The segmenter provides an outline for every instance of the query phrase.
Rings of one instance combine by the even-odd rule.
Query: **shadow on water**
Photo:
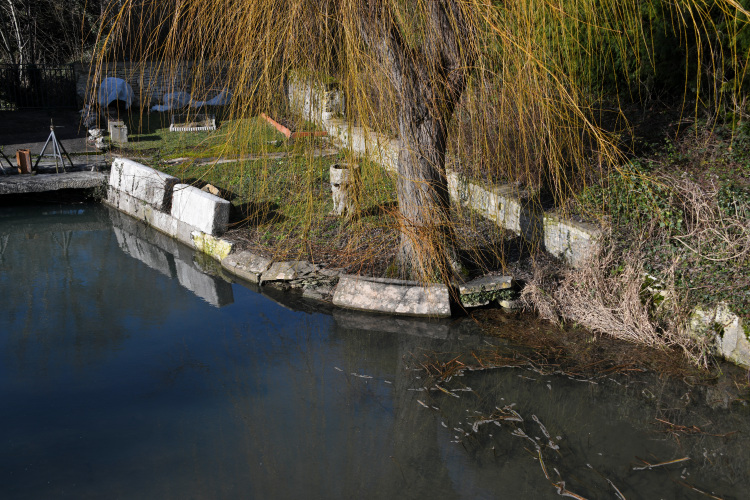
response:
[[[114,492],[124,498],[557,498],[559,493],[600,498],[707,498],[699,490],[723,498],[742,498],[749,489],[747,388],[730,386],[730,376],[708,384],[689,383],[648,372],[573,374],[551,364],[541,367],[506,340],[484,335],[472,318],[427,321],[339,310],[275,288],[232,285],[216,264],[130,218],[104,208],[88,206],[69,212],[47,209],[0,212],[0,288],[6,313],[0,320],[0,422],[9,437],[0,454],[2,498],[94,498]],[[452,377],[434,378],[424,368],[425,361],[476,355],[489,349],[514,362],[505,367],[455,371]]]

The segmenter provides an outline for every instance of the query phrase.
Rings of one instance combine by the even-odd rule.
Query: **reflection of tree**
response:
[[[59,236],[54,232],[50,233],[53,240],[59,246],[62,251],[62,255],[68,260],[68,254],[71,240],[72,236],[72,231],[62,231]]]
[[[188,307],[189,300],[176,300],[170,295],[186,293],[145,266],[132,259],[124,257],[113,235],[106,209],[89,205],[84,208],[56,210],[45,207],[24,207],[25,211],[0,219],[0,239],[3,243],[0,282],[5,307],[0,329],[9,332],[5,338],[16,354],[17,364],[49,369],[74,361],[78,366],[101,361],[128,336],[128,332],[142,324],[157,324],[163,321],[165,308],[173,311]],[[64,230],[67,223],[77,229]],[[38,364],[36,356],[41,356],[44,361]]]
[[[4,261],[4,257],[5,251],[7,247],[9,239],[9,235],[6,235],[0,234],[0,263],[1,265]]]
[[[321,321],[322,317],[286,313],[281,326],[267,319],[252,331],[237,331],[234,337],[238,342],[226,347],[240,363],[224,363],[228,379],[236,382],[225,386],[241,426],[238,452],[244,455],[237,460],[248,465],[241,473],[254,497],[359,498],[363,497],[412,498],[439,492],[441,499],[455,496],[439,457],[434,417],[416,403],[419,393],[408,391],[414,374],[403,369],[402,357],[404,353],[435,346],[435,340],[400,334],[363,331]]]

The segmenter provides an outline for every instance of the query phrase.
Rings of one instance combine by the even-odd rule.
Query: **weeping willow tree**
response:
[[[240,117],[281,106],[290,74],[322,85],[334,77],[347,94],[347,118],[375,131],[397,136],[400,143],[397,180],[399,248],[398,257],[403,275],[423,280],[452,279],[461,269],[455,249],[456,229],[452,223],[446,164],[477,178],[497,178],[532,190],[544,186],[560,201],[622,159],[616,140],[597,125],[592,110],[605,91],[602,82],[639,82],[645,68],[656,66],[660,47],[654,46],[655,32],[675,47],[691,45],[692,49],[681,52],[684,88],[699,87],[695,94],[720,100],[724,92],[739,93],[744,77],[744,61],[736,43],[746,23],[746,11],[734,0],[649,0],[530,0],[514,2],[479,0],[126,0],[112,4],[100,36],[95,82],[105,76],[108,60],[126,60],[155,65],[176,78],[183,61],[190,61],[193,93],[215,85],[216,68],[233,92],[232,115]],[[715,76],[728,67],[734,79]],[[657,13],[661,25],[648,21]],[[629,91],[639,92],[637,83]]]

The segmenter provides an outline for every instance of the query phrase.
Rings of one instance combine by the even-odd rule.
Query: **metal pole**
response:
[[[14,167],[12,163],[4,153],[2,149],[0,149],[0,155],[2,155],[2,157],[8,164],[12,171]],[[2,171],[3,175],[8,175],[5,171],[5,167],[3,167],[1,161],[0,164],[0,171]]]

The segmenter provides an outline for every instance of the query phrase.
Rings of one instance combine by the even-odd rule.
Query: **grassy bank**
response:
[[[712,355],[706,341],[686,335],[691,312],[697,307],[707,308],[723,302],[750,324],[750,235],[750,134],[705,125],[693,127],[647,147],[646,152],[600,178],[578,194],[566,208],[572,216],[603,224],[606,233],[602,254],[584,269],[572,270],[545,256],[531,254],[502,230],[466,209],[454,208],[453,220],[459,254],[476,273],[501,270],[512,259],[519,277],[527,278],[526,302],[546,318],[578,324],[598,333],[657,348],[669,346],[683,350],[694,361],[705,365]],[[148,139],[165,131],[161,127],[136,135],[134,154],[152,153],[154,166],[200,188],[212,183],[232,205],[229,236],[239,246],[281,259],[304,259],[353,272],[379,276],[395,276],[399,222],[394,179],[378,165],[354,157],[346,152],[324,154],[326,139],[289,143],[277,138],[276,131],[257,118],[223,123],[218,131],[167,135],[167,139]],[[333,217],[329,169],[333,164],[358,162],[362,175],[356,217]],[[254,154],[256,159],[226,163],[200,162],[206,158],[231,155]],[[174,164],[163,162],[165,155],[194,159]]]
[[[565,318],[600,333],[656,347],[677,346],[696,362],[706,364],[712,355],[711,339],[689,334],[688,326],[695,308],[708,310],[723,302],[748,325],[750,321],[750,163],[750,140],[747,127],[709,127],[700,124],[685,129],[650,148],[650,153],[636,157],[583,191],[568,207],[574,216],[595,221],[606,229],[601,252],[589,265],[576,271],[548,265],[537,269],[527,294],[528,302],[550,319]],[[710,325],[708,333],[722,335],[722,325]]]

